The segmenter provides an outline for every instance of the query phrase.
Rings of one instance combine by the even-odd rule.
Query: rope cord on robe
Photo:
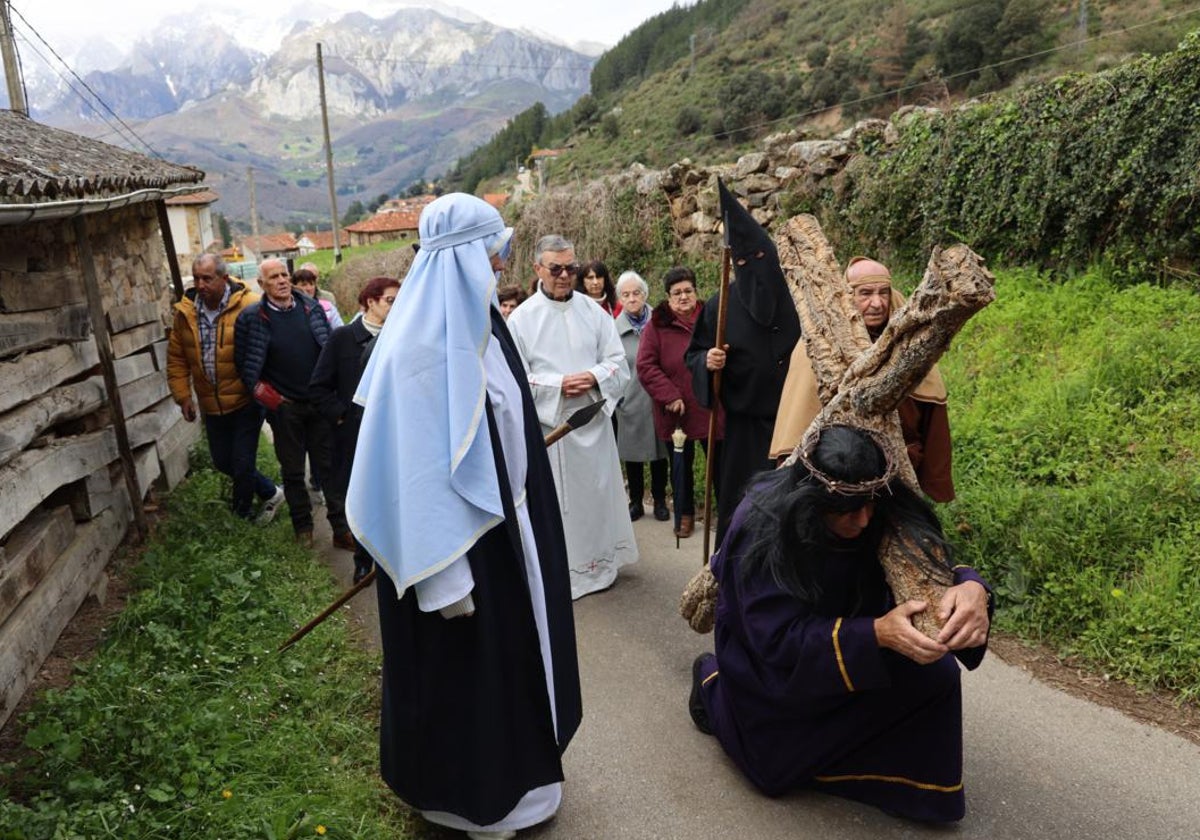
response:
[[[341,607],[375,580],[378,569],[376,566],[356,584],[343,593],[315,617],[299,629],[280,645],[276,652],[281,653],[307,635]],[[548,448],[574,430],[580,428],[590,422],[605,404],[605,400],[601,399],[580,408],[571,414],[564,423],[552,430],[543,440]]]

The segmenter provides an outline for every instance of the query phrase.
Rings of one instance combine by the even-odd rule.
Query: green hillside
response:
[[[815,0],[802,4],[777,0],[702,0],[691,7],[672,9],[646,21],[600,58],[592,74],[592,93],[563,114],[550,115],[538,105],[514,118],[492,141],[459,161],[447,177],[450,187],[474,190],[482,180],[512,173],[513,163],[537,147],[568,148],[551,167],[550,179],[586,178],[623,168],[634,162],[660,168],[687,156],[699,162],[731,159],[758,136],[803,126],[815,136],[829,135],[862,116],[885,116],[904,104],[944,104],[1067,73],[1106,69],[1142,53],[1158,54],[1173,49],[1185,33],[1200,26],[1200,9],[1175,0],[1100,0],[1065,2],[1042,0]]]

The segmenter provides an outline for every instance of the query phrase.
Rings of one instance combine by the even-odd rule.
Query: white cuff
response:
[[[451,619],[472,614],[475,608],[473,597],[469,592],[465,597],[439,610],[443,618]]]

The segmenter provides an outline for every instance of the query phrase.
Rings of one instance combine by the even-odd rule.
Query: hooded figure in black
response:
[[[768,233],[718,180],[722,216],[733,262],[733,277],[730,285],[724,348],[715,347],[719,297],[711,297],[698,317],[684,361],[692,372],[694,393],[701,404],[714,409],[713,372],[723,369],[719,400],[725,411],[726,423],[717,488],[719,511],[716,540],[719,544],[753,473],[775,466],[769,454],[775,418],[792,350],[801,333],[800,321],[780,267],[777,250]]]

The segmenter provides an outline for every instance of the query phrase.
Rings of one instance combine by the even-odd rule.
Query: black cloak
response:
[[[467,553],[474,580],[475,615],[447,620],[438,613],[422,613],[413,588],[398,599],[394,584],[385,573],[377,577],[383,656],[383,686],[380,740],[382,776],[399,797],[417,810],[449,812],[483,826],[503,819],[529,790],[563,780],[561,756],[581,721],[581,701],[565,541],[550,467],[523,365],[501,316],[492,308],[492,332],[502,349],[523,396],[528,464],[527,497],[544,586],[553,668],[557,733],[553,724],[516,517],[502,451],[489,403],[487,413],[506,520],[483,535]]]
[[[753,473],[774,467],[769,453],[775,418],[793,347],[801,334],[800,322],[780,266],[777,250],[768,233],[718,180],[727,241],[733,261],[733,280],[729,288],[725,341],[729,346],[721,384],[720,401],[725,410],[726,426],[721,459],[717,537],[719,543]],[[706,369],[706,352],[715,346],[719,296],[710,298],[698,316],[684,360],[692,372],[694,393],[701,404],[713,409],[712,374]]]

